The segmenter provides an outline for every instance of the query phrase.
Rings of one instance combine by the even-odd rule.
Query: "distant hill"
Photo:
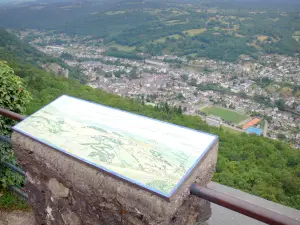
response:
[[[66,64],[60,59],[51,57],[41,52],[35,48],[21,41],[15,36],[4,29],[0,29],[0,60],[17,61],[23,63],[27,63],[42,69],[42,64],[47,70],[47,65],[51,66],[55,65],[60,68],[69,70],[69,74],[70,78],[78,79],[85,84],[86,80],[83,75],[83,74],[76,72],[74,68],[71,67]]]
[[[91,35],[92,38],[102,38],[107,46],[115,43],[127,47],[133,47],[135,53],[140,52],[155,55],[169,54],[188,57],[192,59],[201,58],[208,58],[227,61],[237,61],[240,55],[247,55],[257,59],[261,53],[274,54],[274,53],[292,55],[300,52],[299,31],[300,33],[300,4],[296,4],[294,0],[283,1],[271,0],[264,1],[256,0],[176,0],[169,1],[153,0],[127,0],[77,1],[61,1],[51,0],[46,4],[39,1],[12,7],[0,7],[0,26],[15,29],[37,29],[43,31],[53,31],[73,35],[86,36]]]
[[[28,2],[35,2],[35,0],[0,0],[0,6],[3,5],[17,5],[22,4]]]

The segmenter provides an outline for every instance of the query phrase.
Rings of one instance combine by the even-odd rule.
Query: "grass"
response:
[[[197,55],[197,53],[191,53],[193,54],[189,54],[189,56],[194,57],[198,56]]]
[[[134,45],[133,47],[124,45],[120,45],[115,43],[111,43],[109,47],[114,47],[118,49],[119,51],[130,52],[134,51],[135,49]]]
[[[77,53],[82,51],[83,50],[71,48],[64,48],[64,51],[68,52]]]
[[[300,31],[297,31],[295,32],[294,33],[295,36],[300,36]]]
[[[268,93],[274,93],[278,90],[277,89],[274,85],[270,84],[272,85],[269,85],[265,88]]]
[[[189,14],[189,13],[185,11],[174,10],[170,11],[174,14],[176,14],[178,17],[178,15],[182,15]]]
[[[258,42],[254,41],[252,43],[248,44],[248,45],[253,47],[259,50],[262,48],[256,43]]]
[[[240,19],[239,17],[239,21],[244,21],[253,19],[250,17],[241,17]]]
[[[292,36],[296,41],[300,41],[300,35],[294,35],[296,36]]]
[[[166,42],[166,38],[169,38],[167,37],[171,38],[175,38],[177,40],[182,38],[183,37],[177,34],[174,35],[172,35],[165,37],[154,40],[154,43],[165,43]]]
[[[160,38],[153,41],[153,43],[165,43],[166,41],[166,37],[162,37],[164,38]]]
[[[225,126],[221,126],[223,130],[228,132],[230,133],[237,134],[241,132],[238,131]]]
[[[239,113],[234,111],[219,107],[215,106],[211,106],[201,109],[201,111],[207,113],[208,115],[212,115],[217,116],[223,119],[223,120],[231,122],[237,124],[248,118],[248,116]]]
[[[240,38],[244,38],[246,36],[236,33],[235,36]]]
[[[125,11],[109,11],[104,13],[107,15],[111,15],[124,14],[127,12]]]
[[[261,42],[262,42],[268,39],[269,37],[265,35],[260,35],[256,38]]]
[[[228,16],[229,19],[234,19],[234,20],[238,18],[235,16]]]
[[[183,32],[190,36],[195,36],[200,34],[206,31],[208,29],[204,28],[199,28],[201,29],[196,29],[186,30]]]
[[[168,25],[172,25],[183,24],[187,23],[185,21],[177,20],[168,20],[170,21],[166,21],[165,24]]]
[[[279,18],[269,18],[269,20],[271,20],[275,22],[277,22],[281,19]]]
[[[217,13],[219,11],[216,9],[208,9],[207,12],[210,13]]]
[[[284,96],[292,96],[293,90],[292,88],[288,87],[284,87],[280,89],[280,94]]]
[[[225,28],[215,27],[216,29],[215,30],[229,31],[233,31],[237,32],[239,29],[239,25],[234,25],[233,27],[229,28]]]
[[[233,25],[233,30],[237,32],[240,28],[240,26],[238,25]]]
[[[216,21],[216,17],[214,15],[213,17],[209,17],[207,21],[208,22],[212,21]]]
[[[26,201],[20,198],[20,197],[13,193],[9,191],[2,191],[1,194],[2,194],[0,198],[0,210],[21,210],[26,211],[30,210],[30,209]]]
[[[175,24],[179,22],[181,22],[181,20],[170,20],[165,22],[167,23],[165,24],[174,24],[175,22]]]

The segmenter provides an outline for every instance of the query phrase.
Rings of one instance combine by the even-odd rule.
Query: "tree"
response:
[[[196,78],[191,78],[190,83],[190,85],[195,86],[197,86],[197,82]]]
[[[129,79],[137,79],[139,76],[138,72],[137,74],[137,69],[138,68],[134,67],[133,68],[129,74],[128,73]]]
[[[285,101],[282,99],[278,99],[275,103],[277,107],[281,110],[285,109]]]
[[[4,61],[0,61],[0,97],[1,95],[0,102],[0,107],[4,108],[17,113],[23,114],[25,111],[25,106],[29,101],[31,99],[30,94],[26,89],[26,87],[22,79],[14,74],[13,69],[8,66]],[[11,131],[11,126],[14,122],[7,118],[0,118],[0,132],[5,135],[9,134]]]
[[[277,136],[278,139],[286,139],[286,138],[285,134],[279,133]]]
[[[4,108],[17,113],[23,114],[25,111],[25,106],[29,101],[31,99],[30,94],[26,89],[22,79],[14,74],[13,69],[8,66],[5,62],[0,61],[0,107]],[[15,173],[4,167],[0,167],[0,177],[3,187],[6,187],[8,185],[18,185],[22,183],[23,179],[21,176]],[[3,143],[0,143],[0,162],[9,161],[15,164],[15,160],[12,153],[11,147]],[[15,122],[9,118],[0,116],[0,135],[5,135],[7,136],[11,134],[11,127]]]
[[[60,57],[63,59],[68,60],[73,60],[74,58],[70,53],[64,52],[63,52]]]
[[[182,108],[183,107],[179,106],[177,112],[179,113],[177,114],[182,114],[183,112]]]
[[[182,100],[186,99],[185,98],[183,94],[181,93],[179,93],[176,98],[181,101]]]
[[[184,75],[181,75],[182,80],[184,81],[188,81],[189,77],[187,74],[182,74]]]
[[[205,66],[203,70],[205,72],[203,73],[207,73],[211,72],[210,68],[206,66]]]

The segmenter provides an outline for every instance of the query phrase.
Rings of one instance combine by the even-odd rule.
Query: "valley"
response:
[[[221,115],[208,112],[201,112],[200,108],[204,106],[211,106],[215,105],[237,111],[238,113],[250,115],[244,119],[258,117],[269,122],[267,136],[275,139],[279,138],[288,141],[296,148],[300,148],[299,131],[300,113],[298,109],[300,105],[300,63],[298,55],[288,56],[276,54],[263,54],[257,59],[242,54],[237,62],[222,61],[205,58],[190,59],[184,56],[170,55],[151,56],[146,54],[140,54],[135,58],[126,58],[107,55],[112,47],[107,46],[102,39],[92,39],[88,37],[75,37],[62,33],[55,35],[35,30],[21,32],[20,38],[26,40],[28,34],[38,36],[29,43],[48,55],[60,58],[71,67],[79,69],[87,78],[89,86],[122,96],[136,99],[146,104],[155,106],[167,102],[173,106],[180,107],[186,115],[201,115],[204,119],[210,115]],[[238,122],[234,124],[235,119],[228,120],[226,116],[221,116],[223,122],[234,129],[244,127]],[[116,44],[114,48],[121,48]],[[258,124],[258,128],[264,129]],[[127,48],[126,52],[131,50]]]

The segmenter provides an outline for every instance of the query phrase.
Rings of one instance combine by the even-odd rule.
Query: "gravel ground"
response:
[[[34,217],[32,212],[15,211],[11,212],[1,212],[0,210],[0,225],[34,225]]]

